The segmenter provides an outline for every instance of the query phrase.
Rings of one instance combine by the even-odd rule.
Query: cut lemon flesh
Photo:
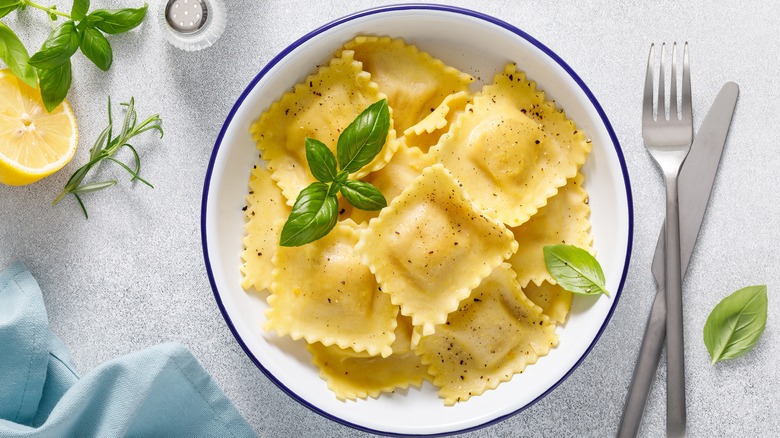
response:
[[[72,159],[78,144],[77,124],[73,113],[68,103],[64,101],[50,113],[46,110],[42,101],[39,89],[33,89],[15,77],[10,70],[0,70],[0,183],[11,185],[25,185],[39,180],[59,170]]]

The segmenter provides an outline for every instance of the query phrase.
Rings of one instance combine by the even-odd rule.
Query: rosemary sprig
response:
[[[129,142],[133,137],[148,131],[155,130],[163,137],[162,120],[157,113],[138,124],[133,97],[126,103],[121,103],[126,109],[124,120],[117,136],[113,137],[113,124],[111,108],[111,101],[109,96],[108,103],[108,126],[102,131],[97,140],[90,150],[90,161],[75,171],[66,184],[62,192],[53,202],[53,206],[69,194],[74,195],[87,219],[88,214],[80,195],[104,189],[117,184],[117,180],[108,180],[99,182],[83,183],[83,181],[91,169],[104,161],[110,161],[116,163],[132,175],[131,181],[138,180],[152,188],[154,186],[139,175],[141,167],[139,153]],[[127,148],[132,152],[135,163],[133,168],[118,159],[114,158],[114,154],[123,148]]]

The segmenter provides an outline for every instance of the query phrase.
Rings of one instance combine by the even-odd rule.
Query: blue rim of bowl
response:
[[[214,296],[221,312],[234,337],[247,355],[264,374],[289,396],[313,411],[328,419],[361,431],[390,436],[443,436],[469,432],[500,422],[525,410],[546,396],[566,380],[588,355],[603,333],[613,314],[622,292],[626,279],[631,256],[633,240],[633,202],[626,163],[616,135],[603,109],[593,94],[578,75],[557,54],[527,33],[508,23],[486,14],[463,8],[445,5],[431,4],[398,4],[364,10],[335,20],[312,31],[295,41],[271,60],[250,82],[231,109],[216,139],[205,177],[201,213],[201,236],[205,265]],[[330,29],[359,18],[382,13],[406,10],[431,10],[464,15],[483,20],[512,32],[534,45],[561,66],[586,95],[597,112],[609,135],[619,161],[625,186],[628,212],[628,234],[625,263],[620,282],[611,307],[595,338],[575,364],[554,384],[532,401],[512,412],[475,426],[455,431],[430,434],[401,434],[374,429],[352,423],[331,414],[310,403],[288,388],[263,366],[246,345],[233,324],[223,304],[212,272],[206,236],[206,214],[210,182],[215,161],[224,136],[236,112],[251,91],[269,70],[298,47],[312,38]]]

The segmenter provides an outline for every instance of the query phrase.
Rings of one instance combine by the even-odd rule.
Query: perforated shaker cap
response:
[[[179,49],[190,51],[199,50],[211,46],[221,35],[225,29],[226,17],[226,10],[222,0],[160,0],[159,15],[159,21],[167,41]]]

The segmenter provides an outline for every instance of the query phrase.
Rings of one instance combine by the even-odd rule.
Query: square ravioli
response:
[[[469,84],[475,80],[471,75],[461,72],[400,39],[392,39],[388,37],[359,36],[343,45],[345,49],[354,52],[354,59],[362,63],[363,69],[371,74],[371,78],[387,96],[390,107],[394,109],[393,116],[395,127],[399,132],[403,132],[409,127],[415,125],[438,107],[446,97],[454,93],[469,90]]]
[[[350,348],[358,352],[364,351],[371,355],[391,355],[398,308],[391,303],[389,297],[380,290],[373,274],[354,254],[353,249],[358,240],[357,226],[350,219],[337,224],[331,232],[321,239],[307,245],[296,247],[278,247],[273,259],[274,267],[271,294],[267,300],[270,306],[266,313],[267,319],[263,329],[276,331],[280,336],[289,334],[293,339],[303,338],[310,343],[319,342],[327,346],[335,344],[342,348]]]
[[[251,126],[251,132],[263,159],[268,161],[268,167],[286,199],[288,205],[292,206],[300,191],[315,180],[309,168],[305,150],[305,138],[313,138],[325,143],[335,154],[339,135],[368,106],[386,97],[371,80],[371,75],[362,69],[361,63],[353,59],[354,52],[345,49],[340,57],[334,58],[276,101]],[[369,163],[353,175],[358,178],[385,165],[395,152],[399,143],[391,121],[386,142],[381,152]]]
[[[556,195],[549,199],[547,205],[543,207],[525,223],[516,228],[510,227],[519,245],[519,250],[508,260],[518,275],[518,281],[523,288],[531,282],[538,285],[547,280],[552,280],[544,262],[543,249],[547,245],[566,244],[573,245],[584,249],[595,255],[592,245],[591,225],[589,220],[590,212],[587,193],[583,187],[584,177],[583,173],[578,173],[575,177],[569,180],[565,186],[560,189]]]
[[[246,291],[253,287],[257,292],[270,288],[273,267],[272,260],[277,248],[281,222],[289,216],[291,208],[287,206],[280,190],[271,178],[270,173],[261,166],[255,165],[250,174],[248,195],[246,199],[247,205],[244,210],[247,221],[245,225],[245,235],[242,241],[244,248],[241,254],[242,264],[240,270],[242,274],[242,286]]]
[[[516,65],[509,64],[503,74],[497,75],[493,84],[485,86],[450,129],[431,150],[433,157],[451,171],[456,178],[462,182],[464,189],[477,205],[509,226],[516,227],[528,220],[570,178],[574,177],[590,151],[591,145],[570,119],[551,102],[546,100],[543,92],[536,90],[534,83],[527,80],[524,73],[516,70]]]
[[[351,349],[343,349],[336,346],[325,347],[320,343],[308,344],[307,348],[312,355],[312,361],[320,371],[320,377],[327,382],[328,388],[336,394],[337,398],[344,400],[354,400],[358,398],[377,397],[384,392],[391,392],[397,389],[404,389],[410,386],[420,387],[423,381],[429,378],[427,367],[422,365],[420,358],[411,347],[412,328],[410,319],[399,314],[395,340],[392,346],[393,352],[389,357],[371,356],[364,352],[358,353]]]
[[[517,250],[517,244],[511,232],[500,222],[486,216],[465,196],[458,181],[442,165],[434,165],[428,168],[363,230],[355,251],[376,276],[382,290],[391,297],[393,304],[401,306],[401,314],[412,317],[413,326],[421,327],[423,335],[432,333],[434,326],[445,322],[448,314],[457,309],[460,302],[496,267]]]
[[[423,363],[429,365],[428,371],[433,377],[433,384],[440,388],[439,394],[448,406],[495,388],[502,382],[510,380],[514,374],[521,373],[527,366],[536,362],[540,356],[546,355],[558,342],[554,325],[539,307],[526,298],[515,278],[515,273],[504,263],[494,270],[449,317],[446,323],[436,327],[435,332],[421,339],[416,349],[421,355]]]

